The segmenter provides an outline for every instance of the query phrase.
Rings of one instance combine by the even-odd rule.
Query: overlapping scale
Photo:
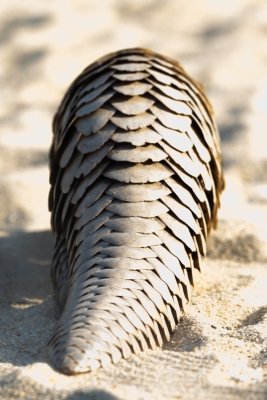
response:
[[[51,164],[49,206],[52,213],[51,221],[56,238],[51,274],[58,302],[64,310],[55,332],[49,344],[49,355],[54,366],[66,374],[73,374],[90,371],[118,362],[122,358],[161,346],[164,340],[168,340],[191,296],[195,269],[201,269],[201,258],[206,254],[206,239],[211,227],[215,224],[220,195],[223,188],[219,138],[211,108],[202,87],[191,78],[176,61],[144,49],[129,49],[108,55],[85,69],[71,85],[60,106],[53,122],[54,137],[50,154]]]

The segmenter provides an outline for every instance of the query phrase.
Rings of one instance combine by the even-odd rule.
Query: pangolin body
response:
[[[51,274],[57,299],[64,310],[48,347],[50,358],[55,368],[67,374],[91,371],[148,349],[153,349],[169,339],[191,294],[194,283],[194,271],[201,268],[201,260],[206,251],[206,241],[211,227],[215,225],[220,195],[223,188],[219,138],[210,104],[201,86],[190,77],[176,61],[148,50],[136,48],[117,52],[102,58],[85,69],[70,86],[55,116],[53,126],[54,135],[50,155],[51,170],[49,204],[52,228],[56,237]]]

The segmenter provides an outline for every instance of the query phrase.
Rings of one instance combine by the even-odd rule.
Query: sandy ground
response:
[[[263,0],[153,0],[37,0],[9,0],[0,3],[0,94],[1,98],[0,117],[0,196],[0,272],[1,346],[0,351],[1,399],[66,399],[70,400],[163,399],[237,399],[267,399],[267,134],[267,73],[267,3]],[[51,119],[64,92],[71,81],[86,65],[108,52],[132,46],[146,47],[178,59],[193,76],[204,84],[214,107],[220,131],[227,187],[222,199],[218,230],[210,237],[207,258],[193,297],[181,324],[177,328],[170,343],[160,349],[146,353],[100,371],[75,377],[67,377],[56,372],[49,366],[45,348],[60,314],[54,300],[49,274],[53,242],[47,209],[48,177],[47,156],[51,138]]]

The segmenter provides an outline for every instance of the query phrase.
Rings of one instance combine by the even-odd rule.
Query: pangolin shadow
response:
[[[1,315],[4,322],[0,327],[0,337],[3,344],[0,351],[1,361],[20,366],[42,361],[45,362],[46,345],[55,327],[58,309],[54,299],[50,276],[51,255],[53,247],[53,238],[51,232],[47,231],[33,232],[28,233],[22,232],[11,233],[10,236],[0,238],[0,303]]]
[[[262,306],[255,311],[251,313],[251,314],[241,321],[241,326],[251,326],[256,325],[262,322],[263,322],[265,315],[267,315],[267,306]]]
[[[171,341],[163,344],[162,350],[177,352],[190,352],[197,348],[200,348],[205,345],[206,339],[203,335],[201,330],[197,324],[194,320],[187,316],[183,316],[180,321],[180,322],[176,327],[171,337]]]
[[[119,400],[119,398],[111,394],[106,391],[102,390],[95,390],[84,392],[79,390],[72,393],[68,396],[67,395],[66,400]]]

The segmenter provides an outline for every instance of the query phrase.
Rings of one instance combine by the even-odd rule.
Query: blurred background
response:
[[[3,344],[0,356],[5,398],[44,398],[93,399],[170,398],[183,399],[200,398],[234,398],[264,399],[267,394],[266,358],[267,354],[267,267],[267,61],[267,3],[263,0],[131,0],[12,0],[0,2],[0,252],[0,308],[5,322],[1,326],[0,338]],[[48,152],[52,137],[51,128],[52,118],[69,84],[87,65],[109,52],[135,46],[148,48],[178,60],[191,75],[205,86],[207,94],[213,105],[221,137],[226,186],[219,215],[219,226],[209,240],[207,261],[192,304],[178,333],[174,335],[173,345],[110,368],[108,372],[75,378],[62,377],[49,367],[45,358],[45,346],[54,328],[59,312],[54,301],[49,275],[53,241],[50,229],[50,218],[47,208],[47,197],[49,189]],[[195,347],[199,353],[192,352]]]

